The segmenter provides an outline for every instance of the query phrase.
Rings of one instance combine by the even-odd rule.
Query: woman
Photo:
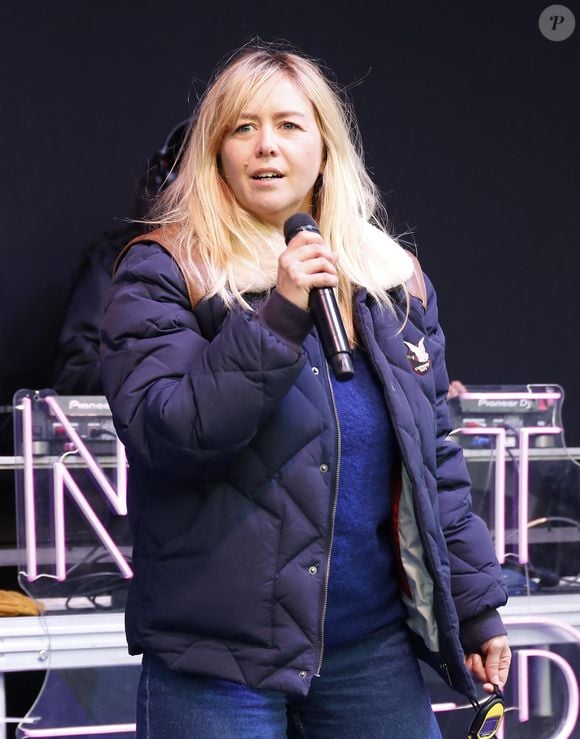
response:
[[[507,600],[486,525],[470,513],[469,480],[459,447],[449,442],[443,342],[433,289],[409,255],[380,226],[378,195],[365,169],[353,117],[330,80],[315,62],[272,45],[246,46],[218,72],[200,104],[173,184],[162,195],[152,220],[159,228],[126,251],[114,279],[102,340],[104,386],[130,462],[130,514],[134,540],[134,578],[126,609],[129,651],[144,654],[138,705],[138,737],[386,736],[424,739],[440,735],[418,667],[417,655],[431,663],[454,688],[476,698],[471,672],[490,690],[506,681],[510,655],[505,630],[495,609]],[[353,353],[355,379],[339,384],[329,371],[308,309],[312,288],[334,287]],[[312,214],[321,231],[301,231],[284,244],[283,225],[297,211]]]

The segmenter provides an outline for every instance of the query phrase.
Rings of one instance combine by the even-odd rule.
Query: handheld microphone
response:
[[[333,289],[326,287],[311,289],[309,297],[309,305],[321,343],[326,358],[333,370],[336,379],[341,382],[349,380],[355,375],[349,343]],[[284,222],[284,237],[287,245],[298,232],[303,230],[320,233],[315,220],[308,213],[296,213]]]

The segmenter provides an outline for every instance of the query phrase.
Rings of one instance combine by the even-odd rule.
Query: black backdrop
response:
[[[67,0],[12,2],[0,8],[2,103],[2,132],[0,316],[0,403],[8,404],[17,387],[49,387],[55,340],[71,275],[83,247],[126,215],[136,179],[172,126],[189,114],[216,61],[252,36],[285,38],[329,64],[342,84],[351,86],[371,170],[384,193],[395,231],[413,230],[422,264],[438,288],[441,318],[447,336],[449,373],[468,384],[546,382],[560,383],[566,391],[564,417],[568,446],[580,445],[579,350],[576,325],[580,306],[576,223],[578,214],[580,26],[567,41],[549,41],[538,31],[538,16],[549,3],[529,0],[477,3],[385,0],[372,12],[362,3],[214,3],[132,0],[89,3]],[[579,3],[567,1],[567,5],[580,20]]]

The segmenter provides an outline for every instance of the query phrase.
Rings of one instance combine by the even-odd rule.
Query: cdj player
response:
[[[533,430],[529,445],[537,447],[564,445],[561,432],[561,411],[564,394],[562,388],[558,385],[527,384],[518,386],[510,385],[491,385],[470,387],[468,391],[448,400],[450,414],[454,431],[467,430],[466,434],[455,434],[456,439],[460,437],[462,445],[472,448],[489,446],[493,443],[490,435],[485,433],[486,429],[502,428],[506,430],[506,445],[513,447],[519,446],[520,431],[525,430]],[[476,432],[480,427],[483,433],[480,437]],[[540,433],[542,429],[546,430],[545,434]]]
[[[34,455],[58,455],[70,450],[74,447],[67,429],[53,408],[43,400],[49,396],[66,417],[71,426],[83,442],[90,442],[91,452],[97,456],[115,454],[116,435],[108,402],[104,396],[60,396],[48,390],[33,396],[32,411],[32,430]]]

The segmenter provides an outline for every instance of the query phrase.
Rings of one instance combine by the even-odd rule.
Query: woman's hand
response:
[[[509,647],[507,636],[495,636],[483,643],[478,653],[467,654],[465,661],[466,665],[476,679],[483,683],[483,688],[487,693],[492,693],[495,684],[502,690],[507,680],[511,659],[511,651]]]
[[[312,288],[321,287],[335,287],[339,284],[336,269],[337,257],[324,242],[320,234],[307,231],[299,231],[290,241],[278,259],[278,271],[276,289],[282,296],[304,310],[308,310],[309,295]]]

